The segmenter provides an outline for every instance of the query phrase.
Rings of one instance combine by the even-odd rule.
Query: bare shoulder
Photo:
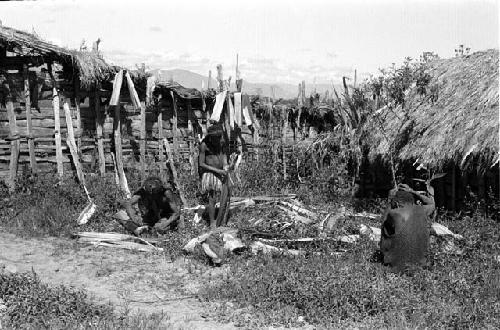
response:
[[[207,146],[205,142],[201,142],[199,146],[199,150],[204,152],[205,150],[206,152]]]
[[[171,189],[166,189],[164,193],[164,196],[170,199],[171,199],[175,196],[174,195]]]

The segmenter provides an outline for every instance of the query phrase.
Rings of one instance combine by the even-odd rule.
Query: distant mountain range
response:
[[[259,83],[254,83],[243,80],[243,92],[253,95],[272,96],[271,87],[275,87],[275,97],[278,98],[289,99],[296,98],[298,94],[298,81],[297,85],[280,83],[279,84]],[[154,75],[160,75],[162,80],[173,80],[185,87],[192,88],[201,89],[203,80],[206,89],[208,86],[208,77],[187,70],[179,69],[168,70],[156,69],[148,71]],[[332,91],[332,86],[328,84],[318,84],[315,86],[306,82],[306,95],[310,95],[315,87],[318,93],[323,94],[328,90]],[[216,79],[212,78],[209,85],[213,88],[218,85]],[[235,89],[234,76],[231,82],[231,87]],[[339,93],[340,91],[340,86],[335,85],[335,87]]]

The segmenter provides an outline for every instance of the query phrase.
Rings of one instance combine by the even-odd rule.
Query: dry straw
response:
[[[94,52],[70,50],[62,47],[57,46],[43,40],[37,35],[7,27],[0,26],[0,44],[6,46],[7,50],[15,52],[20,55],[29,56],[41,56],[46,62],[51,61],[59,62],[62,64],[69,64],[77,69],[80,74],[80,79],[82,87],[88,87],[93,83],[101,81],[109,80],[110,76],[118,70],[116,68],[106,63],[102,57],[98,53]]]
[[[498,50],[494,49],[475,53],[468,56],[430,62],[428,71],[432,78],[429,84],[428,94],[424,96],[418,95],[415,89],[411,90],[404,110],[397,108],[393,111],[385,110],[386,114],[378,114],[382,119],[381,123],[374,117],[370,119],[373,135],[370,145],[372,159],[377,156],[388,156],[390,145],[396,145],[395,156],[402,160],[416,159],[438,169],[451,160],[466,167],[469,162],[462,161],[470,155],[478,161],[476,165],[482,168],[490,167],[497,161],[499,153],[499,118],[498,69],[499,63]],[[434,90],[435,99],[431,101],[430,89]],[[382,131],[381,124],[385,128],[385,137]],[[408,112],[408,116],[404,116],[402,112]]]

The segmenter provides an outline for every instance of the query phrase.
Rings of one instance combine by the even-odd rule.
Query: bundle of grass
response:
[[[116,67],[111,66],[105,62],[103,58],[96,54],[91,52],[77,51],[70,51],[73,64],[73,66],[77,68],[80,76],[80,80],[81,86],[85,88],[89,88],[93,83],[100,81],[108,81],[112,80],[113,76],[118,70]]]
[[[38,66],[44,63],[51,63],[55,62],[63,65],[69,79],[78,72],[81,85],[85,89],[89,88],[93,83],[107,81],[111,80],[112,76],[118,69],[106,63],[101,55],[96,51],[80,51],[67,49],[53,44],[44,40],[35,33],[30,33],[0,25],[0,43],[7,51],[26,57],[22,60],[29,62]]]

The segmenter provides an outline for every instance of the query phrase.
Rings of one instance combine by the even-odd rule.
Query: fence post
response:
[[[173,129],[173,152],[175,156],[177,156],[178,150],[178,146],[177,133],[178,135],[177,128],[177,104],[174,92],[170,90],[170,93],[172,98],[173,110],[173,121],[172,125]]]
[[[36,173],[37,169],[34,146],[34,139],[32,126],[31,109],[30,89],[29,82],[29,76],[28,67],[25,63],[23,66],[24,89],[25,97],[25,105],[27,124],[27,129],[28,137],[27,139],[29,151],[30,165],[33,173]]]
[[[48,63],[48,70],[51,77],[53,90],[53,106],[55,126],[55,134],[56,156],[57,170],[60,182],[62,181],[63,175],[63,161],[61,139],[60,116],[60,100],[58,90],[51,63]]]
[[[105,175],[105,160],[103,140],[103,123],[101,111],[100,85],[96,83],[93,98],[94,96],[94,103],[96,118],[95,116],[96,130],[98,148],[99,164],[100,175],[103,176]]]
[[[14,107],[12,99],[12,94],[10,93],[10,87],[7,87],[9,91],[6,102],[7,113],[9,122],[10,135],[11,143],[10,153],[9,172],[9,188],[12,193],[15,189],[16,180],[17,174],[18,160],[19,154],[20,144],[16,121],[16,116],[14,111]]]

